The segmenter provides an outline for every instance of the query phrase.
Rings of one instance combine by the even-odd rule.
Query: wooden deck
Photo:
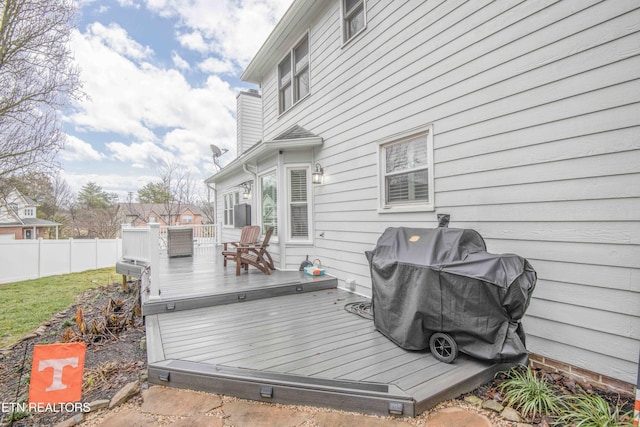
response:
[[[275,271],[270,275],[265,275],[255,268],[251,268],[239,276],[235,276],[235,264],[231,262],[224,268],[222,260],[221,247],[217,246],[195,248],[194,257],[180,257],[170,258],[166,256],[161,258],[160,273],[160,297],[155,299],[149,299],[143,292],[143,314],[146,315],[205,307],[289,294],[337,287],[337,281],[334,277],[328,276],[312,277],[297,271]]]
[[[462,355],[451,364],[439,363],[428,351],[414,352],[403,350],[374,329],[373,322],[343,310],[346,303],[367,300],[361,296],[334,287],[337,281],[329,276],[314,278],[295,272],[279,272],[267,277],[256,270],[238,277],[232,264],[225,269],[215,261],[218,251],[210,255],[199,253],[191,259],[183,258],[167,259],[161,271],[161,302],[145,302],[149,375],[150,383],[206,391],[271,402],[316,405],[383,415],[415,416],[442,401],[468,391],[491,379],[496,372],[509,366],[481,362]]]

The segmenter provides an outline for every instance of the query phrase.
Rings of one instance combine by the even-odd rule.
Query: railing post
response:
[[[148,246],[149,250],[150,268],[150,278],[149,276],[150,283],[149,287],[150,291],[149,300],[156,300],[160,299],[159,272],[159,239],[160,231],[159,224],[149,224],[149,242]]]

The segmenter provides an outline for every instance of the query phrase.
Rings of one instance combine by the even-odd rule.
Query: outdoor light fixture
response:
[[[320,164],[316,163],[314,172],[312,174],[312,180],[313,184],[322,184],[323,182],[323,169]]]
[[[251,197],[251,183],[248,181],[241,184],[240,185],[244,190],[243,195],[243,199],[250,199]]]

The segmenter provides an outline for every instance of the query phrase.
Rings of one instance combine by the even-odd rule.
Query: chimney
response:
[[[262,139],[262,103],[261,96],[257,89],[248,89],[250,90],[240,92],[237,96],[237,155],[239,156]]]

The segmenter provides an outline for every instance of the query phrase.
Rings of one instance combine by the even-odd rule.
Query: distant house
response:
[[[37,218],[37,203],[14,189],[4,198],[0,198],[0,239],[9,239],[11,240],[47,238],[49,229],[55,228],[55,236],[58,237],[58,228],[61,224],[43,219]]]
[[[350,0],[295,0],[241,76],[243,80],[260,86],[261,98],[254,92],[238,94],[238,123],[255,131],[238,131],[238,157],[206,181],[215,186],[223,242],[240,236],[230,213],[250,187],[253,224],[278,223],[271,249],[279,269],[296,269],[306,256],[320,259],[327,272],[337,276],[342,286],[371,295],[370,271],[365,255],[388,226],[436,228],[438,214],[450,214],[452,227],[477,229],[485,239],[491,253],[518,253],[531,261],[540,278],[524,322],[528,347],[537,362],[604,381],[635,383],[640,349],[640,76],[640,4],[636,1],[495,2]]]
[[[142,226],[156,223],[164,226],[187,225],[199,225],[203,223],[202,211],[198,206],[190,204],[135,203],[121,203],[121,210],[124,214],[125,218],[125,223],[135,226]]]

